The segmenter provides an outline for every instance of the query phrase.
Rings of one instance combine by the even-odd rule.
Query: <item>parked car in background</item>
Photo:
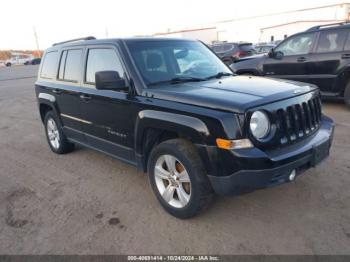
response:
[[[26,61],[24,64],[25,65],[37,65],[41,63],[41,58],[34,58],[34,59]]]
[[[326,25],[316,26],[309,29],[304,32],[298,33],[287,38],[274,48],[268,54],[253,57],[240,59],[231,65],[231,69],[238,74],[248,74],[293,80],[315,84],[320,88],[323,97],[340,98],[344,99],[345,103],[350,106],[350,24],[348,23]]]
[[[25,57],[19,56],[15,56],[5,61],[5,65],[8,67],[12,66],[13,65],[24,65],[24,64],[34,58],[30,57]]]
[[[275,47],[277,45],[271,44],[258,44],[260,45],[255,45],[254,48],[257,54],[268,53],[271,49]]]
[[[214,52],[220,57],[223,62],[229,65],[240,58],[256,54],[256,52],[253,47],[252,43],[228,43],[224,42],[226,43],[221,43],[212,45],[211,47]]]

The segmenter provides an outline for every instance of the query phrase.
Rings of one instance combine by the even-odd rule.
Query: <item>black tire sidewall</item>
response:
[[[194,161],[198,161],[198,159],[188,156],[180,150],[176,143],[172,144],[168,143],[160,143],[156,148],[152,150],[150,158],[148,162],[148,170],[149,180],[152,188],[158,200],[161,204],[164,209],[168,212],[174,216],[182,219],[191,217],[195,215],[200,208],[201,200],[200,184],[202,183],[201,178],[204,172],[202,168],[197,168],[202,164]],[[166,154],[172,155],[177,158],[185,167],[187,171],[191,181],[191,194],[190,199],[188,203],[185,207],[181,208],[176,208],[169,205],[163,198],[160,194],[155,182],[154,170],[157,159],[162,155]]]

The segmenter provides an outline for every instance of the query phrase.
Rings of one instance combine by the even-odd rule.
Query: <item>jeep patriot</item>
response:
[[[135,38],[96,40],[93,36],[55,44],[46,50],[40,67],[35,89],[40,113],[49,146],[54,153],[63,154],[73,150],[75,144],[94,149],[131,164],[148,173],[150,184],[159,202],[167,212],[178,218],[190,218],[211,203],[214,194],[235,195],[292,181],[306,170],[317,165],[328,156],[332,141],[334,125],[332,120],[323,114],[318,87],[312,84],[250,76],[237,76],[203,43],[191,40],[159,38]]]

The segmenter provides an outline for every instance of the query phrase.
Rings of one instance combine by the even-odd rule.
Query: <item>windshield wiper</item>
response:
[[[148,85],[154,86],[152,85],[157,85],[166,83],[175,84],[189,82],[196,82],[203,81],[207,80],[205,78],[191,77],[177,77],[167,80],[160,81],[151,83]]]
[[[210,79],[218,78],[219,79],[224,76],[233,76],[233,74],[228,72],[218,72],[217,74],[210,76],[206,78],[207,80]]]

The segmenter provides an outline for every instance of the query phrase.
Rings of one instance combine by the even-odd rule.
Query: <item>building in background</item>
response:
[[[183,38],[194,39],[198,39],[208,44],[212,43],[214,41],[218,38],[218,34],[217,36],[218,31],[216,27],[214,26],[215,27],[210,27],[195,29],[180,30],[176,31],[171,31],[164,33],[158,33],[154,34],[154,36],[161,37],[168,37]]]
[[[177,30],[172,32],[158,33],[154,35],[159,36],[165,36],[198,39],[208,44],[218,41],[238,42],[243,41],[255,43],[263,43],[272,42],[283,39],[292,34],[303,31],[311,27],[324,24],[345,22],[350,20],[349,13],[350,3],[344,3],[340,4],[336,4],[296,10],[253,16],[249,17],[235,18],[223,21],[219,21],[206,25],[201,28],[181,30]]]

